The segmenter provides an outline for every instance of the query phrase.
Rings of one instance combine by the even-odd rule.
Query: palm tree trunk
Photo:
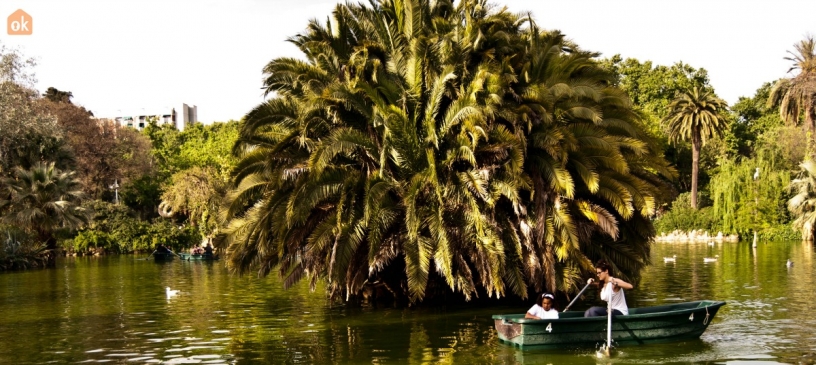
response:
[[[814,141],[816,138],[814,135],[814,129],[816,129],[816,116],[814,116],[814,112],[816,112],[816,109],[813,108],[812,104],[809,100],[805,105],[804,113],[805,115],[805,122],[807,129],[807,140],[806,155],[810,158],[816,157],[816,148]]]
[[[547,290],[554,293],[556,287],[555,276],[555,255],[553,245],[547,242],[546,237],[546,221],[549,201],[550,197],[549,193],[545,193],[545,187],[544,180],[537,172],[534,177],[535,181],[535,194],[534,199],[536,215],[536,225],[534,234],[534,238],[544,249],[541,265],[543,270],[544,278],[544,289],[535,285],[537,291]]]
[[[695,132],[692,138],[692,165],[691,198],[691,208],[697,210],[698,181],[699,169],[699,155],[701,147],[701,141],[700,132]]]

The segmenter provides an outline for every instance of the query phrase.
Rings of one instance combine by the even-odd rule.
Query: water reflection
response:
[[[753,249],[749,243],[656,244],[653,249],[653,265],[647,269],[639,286],[626,293],[631,307],[706,299],[728,301],[700,340],[677,343],[621,348],[613,359],[598,359],[592,349],[520,350],[499,343],[489,315],[524,311],[526,307],[499,305],[412,309],[386,308],[352,308],[327,304],[320,287],[312,294],[304,284],[284,292],[276,278],[231,277],[219,262],[178,262],[156,263],[127,256],[118,257],[65,259],[59,269],[1,274],[0,279],[0,313],[8,314],[0,317],[0,363],[69,363],[92,362],[133,363],[404,363],[415,364],[462,363],[551,364],[748,362],[789,363],[813,361],[816,321],[812,313],[815,299],[812,244],[796,242],[760,243]],[[166,286],[182,291],[179,295],[167,301]],[[574,310],[583,310],[595,303],[589,301],[576,304]],[[705,258],[718,257],[718,261],[704,262]],[[669,263],[662,258],[677,256]],[[790,258],[796,265],[785,265]]]

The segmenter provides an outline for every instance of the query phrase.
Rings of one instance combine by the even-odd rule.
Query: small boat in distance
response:
[[[668,263],[669,262],[676,262],[676,255],[671,256],[673,257],[665,257],[663,258],[664,262]]]
[[[155,261],[158,262],[172,261],[176,256],[177,255],[171,252],[154,252],[152,255]]]
[[[189,261],[210,261],[217,260],[219,259],[218,255],[208,254],[207,253],[203,254],[192,254],[182,253],[179,255],[182,260]]]
[[[721,301],[698,301],[640,308],[629,308],[630,315],[620,315],[612,317],[612,339],[616,345],[634,345],[653,343],[679,341],[699,338],[711,323],[719,308],[727,303]],[[555,348],[590,347],[606,341],[607,316],[585,317],[582,311],[567,311],[559,314],[559,319],[524,319],[525,314],[496,315],[492,316],[500,340],[518,347]]]

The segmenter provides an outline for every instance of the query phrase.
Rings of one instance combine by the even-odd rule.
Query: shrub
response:
[[[0,252],[0,271],[11,270],[17,270],[40,267],[44,267],[48,264],[49,258],[49,252],[45,244],[41,243],[37,243],[21,231],[12,227],[0,227],[0,233],[4,239],[0,240],[1,247]]]
[[[121,251],[121,247],[112,239],[111,235],[105,232],[97,230],[87,230],[85,231],[81,231],[72,241],[72,247],[75,252],[81,254],[87,254],[96,252],[98,249],[102,249],[108,252],[115,252],[117,253]]]
[[[671,210],[662,215],[654,221],[655,230],[659,233],[666,233],[678,230],[686,232],[699,229],[711,232],[715,231],[721,226],[720,219],[715,216],[711,207],[704,207],[696,210],[691,208],[690,199],[690,193],[683,193],[678,196],[676,200],[672,203]],[[705,200],[701,199],[701,203]]]

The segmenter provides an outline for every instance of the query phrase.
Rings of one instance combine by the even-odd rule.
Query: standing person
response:
[[[613,316],[618,315],[628,315],[629,313],[623,289],[632,289],[633,285],[618,278],[611,276],[611,269],[609,264],[603,260],[595,264],[598,283],[601,289],[600,294],[601,299],[611,304],[612,312]],[[607,307],[603,307],[593,306],[584,313],[584,317],[604,316],[608,315]],[[592,283],[593,279],[589,278],[588,283]]]
[[[549,293],[545,293],[538,296],[539,302],[529,309],[527,313],[525,314],[525,318],[532,319],[558,319],[558,311],[552,307],[552,303],[554,299],[554,295]]]

